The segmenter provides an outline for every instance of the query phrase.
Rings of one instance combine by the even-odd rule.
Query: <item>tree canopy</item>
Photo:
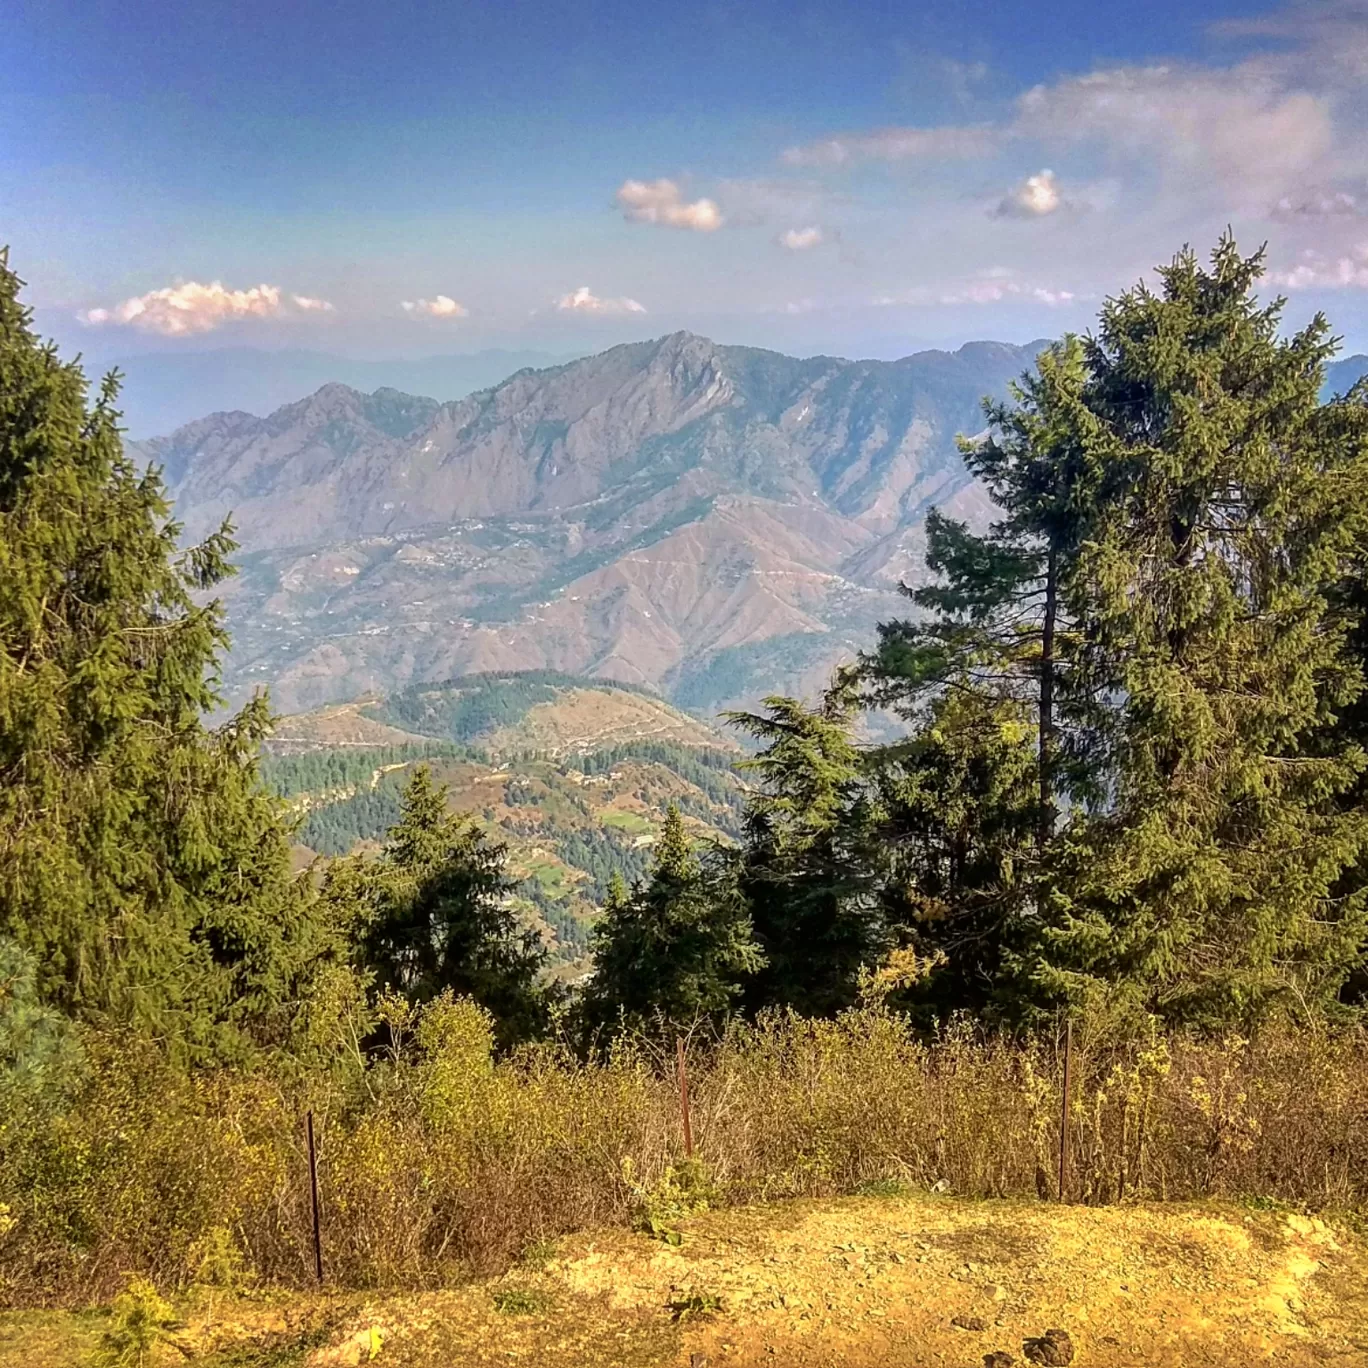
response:
[[[694,854],[677,807],[669,806],[647,880],[628,891],[619,883],[611,890],[593,935],[594,972],[584,992],[583,1017],[590,1032],[626,1025],[650,1032],[685,1029],[700,1019],[724,1015],[735,1003],[745,976],[759,969],[764,960],[752,937],[749,913],[731,881],[714,866],[705,866]]]
[[[433,783],[428,766],[419,766],[402,794],[400,815],[378,856],[358,855],[332,865],[325,879],[324,900],[353,922],[359,964],[382,989],[398,992],[415,1004],[430,1001],[445,992],[468,996],[492,1013],[504,1044],[536,1035],[546,1028],[549,999],[537,981],[545,955],[534,931],[521,927],[507,897],[516,884],[506,874],[506,847],[488,840],[472,817],[447,811],[447,787]]]
[[[0,930],[33,956],[43,999],[87,1020],[129,1022],[193,1051],[229,1051],[285,1031],[319,944],[306,893],[290,875],[288,827],[257,775],[258,747],[270,721],[264,697],[214,728],[204,718],[217,709],[216,662],[227,642],[219,603],[203,595],[230,572],[231,530],[226,524],[199,546],[182,549],[158,471],[139,471],[124,452],[118,427],[117,376],[109,376],[91,403],[81,369],[38,340],[18,298],[21,282],[0,256]]]

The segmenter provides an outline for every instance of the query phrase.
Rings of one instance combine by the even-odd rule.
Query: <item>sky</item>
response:
[[[303,348],[374,359],[527,347],[563,354],[678,330],[800,353],[889,356],[981,338],[1018,341],[1087,328],[1105,297],[1132,284],[1188,243],[1205,254],[1228,224],[1248,249],[1268,242],[1269,289],[1287,294],[1290,324],[1323,308],[1351,351],[1368,349],[1368,2],[1021,0],[630,3],[626,0],[9,0],[0,39],[0,230],[44,332],[95,357],[226,347]]]

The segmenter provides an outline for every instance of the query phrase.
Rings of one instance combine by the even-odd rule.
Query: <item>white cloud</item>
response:
[[[797,166],[839,166],[863,160],[952,159],[986,156],[996,149],[1001,135],[991,127],[981,125],[923,128],[889,127],[863,132],[845,133],[804,145],[791,147],[783,152],[782,159],[786,164]]]
[[[684,200],[679,186],[673,180],[661,179],[650,182],[628,179],[616,191],[616,200],[628,221],[680,228],[702,232],[711,232],[722,226],[724,220],[717,204],[712,199],[702,198],[689,203]]]
[[[1285,195],[1279,199],[1273,209],[1273,216],[1282,219],[1313,218],[1340,218],[1357,216],[1365,212],[1356,196],[1343,191],[1311,190],[1300,196]]]
[[[1053,290],[1045,288],[1037,287],[1030,290],[1030,295],[1033,299],[1051,306],[1068,303],[1074,300],[1075,296],[1074,292],[1063,290]]]
[[[1273,284],[1290,289],[1321,288],[1326,289],[1349,288],[1368,288],[1368,241],[1351,249],[1348,255],[1329,257],[1313,250],[1304,251],[1300,264],[1285,271],[1270,271],[1268,278]]]
[[[826,240],[823,230],[817,226],[810,226],[800,229],[789,229],[780,234],[777,240],[780,246],[792,251],[801,251],[810,249],[820,245]]]
[[[1227,36],[1254,38],[1258,47],[1230,64],[1171,62],[1112,66],[1052,80],[1023,92],[1000,120],[922,128],[885,128],[843,133],[784,151],[783,160],[793,165],[837,167],[862,159],[918,158],[949,163],[1019,145],[1102,158],[1124,175],[1129,197],[1170,226],[1176,214],[1190,220],[1198,213],[1228,222],[1246,215],[1266,218],[1277,204],[1285,215],[1308,203],[1308,213],[1346,213],[1340,194],[1357,196],[1368,170],[1368,108],[1362,97],[1368,74],[1368,4],[1363,0],[1296,0],[1276,15],[1217,26]],[[1003,211],[1037,215],[1080,203],[1074,195],[1061,206],[1040,186],[1033,201],[1030,181],[1003,200]]]
[[[1215,36],[1232,39],[1247,38],[1280,40],[1290,46],[1268,59],[1312,77],[1323,77],[1327,68],[1333,68],[1338,78],[1343,78],[1357,91],[1368,76],[1368,7],[1360,0],[1294,0],[1275,13],[1254,18],[1217,21],[1209,29]]]
[[[406,313],[441,319],[450,319],[466,317],[469,311],[460,303],[446,295],[439,294],[431,299],[420,299],[413,301],[402,301],[401,306]]]
[[[624,297],[606,299],[595,296],[587,286],[582,286],[556,300],[556,308],[561,311],[580,312],[609,315],[613,314],[646,313],[645,307],[635,299]]]
[[[1016,279],[1016,273],[1008,267],[991,267],[947,288],[920,286],[895,294],[876,297],[870,302],[879,306],[912,305],[936,305],[945,306],[984,305],[1015,299],[1027,299],[1053,307],[1070,303],[1079,297],[1074,291],[1028,284]]]
[[[229,289],[217,280],[208,284],[190,281],[130,298],[110,308],[94,308],[78,315],[82,322],[92,326],[123,325],[168,336],[181,336],[211,331],[227,323],[249,319],[288,317],[293,312],[333,312],[333,305],[321,299],[297,295],[284,296],[279,286],[262,284],[246,289]]]
[[[1002,217],[1033,218],[1048,216],[1065,205],[1053,170],[1045,169],[1040,172],[1026,178],[1007,193],[994,210],[995,215]]]
[[[1017,136],[1036,138],[1056,146],[1095,143],[1118,157],[1151,161],[1170,174],[1181,176],[1187,185],[1212,184],[1227,198],[1235,190],[1265,201],[1264,194],[1297,183],[1331,156],[1336,140],[1330,104],[1322,95],[1303,89],[1290,89],[1264,65],[1247,64],[1227,69],[1172,65],[1114,68],[1035,87],[1020,98],[1012,131]]]

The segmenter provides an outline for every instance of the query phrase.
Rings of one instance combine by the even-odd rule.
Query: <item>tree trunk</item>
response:
[[[1057,550],[1051,545],[1047,559],[1039,686],[1039,737],[1038,760],[1039,804],[1037,839],[1039,851],[1043,857],[1054,834],[1056,813],[1055,807],[1053,773],[1055,742],[1054,696],[1055,690],[1055,629],[1057,609]]]

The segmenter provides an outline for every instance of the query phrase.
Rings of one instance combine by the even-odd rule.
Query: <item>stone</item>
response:
[[[1042,1337],[1024,1340],[1023,1351],[1028,1360],[1045,1368],[1065,1368],[1072,1363],[1075,1351],[1071,1338],[1067,1332],[1061,1329],[1047,1329]]]
[[[1012,1355],[1003,1350],[989,1352],[983,1356],[983,1368],[1011,1368],[1015,1361]]]

